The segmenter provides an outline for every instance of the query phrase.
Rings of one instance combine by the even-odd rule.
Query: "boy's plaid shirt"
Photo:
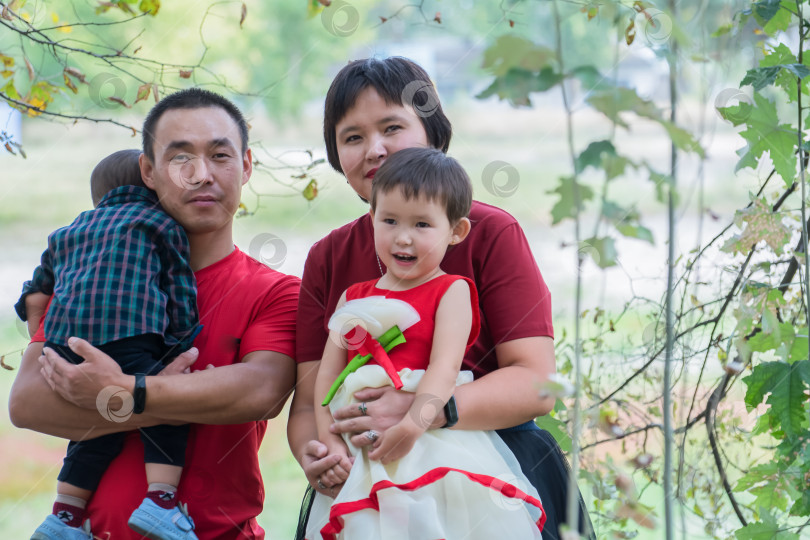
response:
[[[26,320],[25,297],[34,291],[53,295],[44,326],[46,340],[65,345],[70,336],[81,337],[96,345],[124,338],[150,333],[163,335],[167,346],[175,346],[178,353],[189,348],[196,334],[199,319],[196,301],[196,281],[189,264],[189,243],[183,228],[162,209],[154,192],[141,187],[123,186],[112,190],[103,198],[96,209],[82,213],[71,224],[52,233],[32,280],[24,283],[22,295],[15,308],[22,319]]]

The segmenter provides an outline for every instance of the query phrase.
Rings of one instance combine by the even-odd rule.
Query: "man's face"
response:
[[[207,234],[230,228],[240,201],[242,187],[248,180],[252,171],[252,161],[250,149],[242,156],[240,134],[236,122],[219,106],[193,109],[170,109],[161,116],[155,126],[153,153],[154,163],[141,154],[141,168],[144,182],[156,192],[164,209],[181,224],[189,235]]]

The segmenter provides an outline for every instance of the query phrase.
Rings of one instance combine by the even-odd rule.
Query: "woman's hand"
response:
[[[331,454],[327,446],[319,441],[313,440],[307,443],[301,461],[301,465],[310,484],[315,490],[323,494],[334,498],[339,492],[348,476],[354,459],[336,452]]]
[[[351,433],[351,443],[358,448],[373,444],[378,438],[368,438],[367,432],[374,431],[379,435],[400,422],[408,412],[414,400],[415,393],[399,391],[390,386],[380,388],[369,388],[359,391],[354,395],[355,399],[366,405],[362,407],[356,403],[345,406],[337,410],[333,414],[335,421],[330,428],[331,432],[336,434]]]

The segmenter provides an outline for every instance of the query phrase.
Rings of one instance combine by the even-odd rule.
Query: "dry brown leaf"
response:
[[[116,96],[111,96],[107,98],[107,99],[114,102],[119,104],[127,108],[131,108],[132,107],[123,100],[123,99]]]
[[[35,73],[33,67],[27,57],[24,57],[24,61],[28,72],[29,80],[33,81],[35,77]]]
[[[245,3],[243,1],[241,8],[241,12],[240,22],[239,24],[241,29],[243,26],[243,22],[244,24],[247,14],[247,7]]]
[[[70,78],[66,73],[63,73],[64,82],[66,87],[70,89],[70,90],[75,94],[79,93],[77,88]]]

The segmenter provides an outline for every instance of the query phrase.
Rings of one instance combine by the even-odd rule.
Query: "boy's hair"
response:
[[[337,150],[336,126],[354,105],[359,94],[367,88],[372,87],[389,105],[410,106],[415,109],[426,132],[428,142],[431,146],[444,152],[448,150],[452,133],[452,126],[442,109],[436,90],[427,73],[417,63],[402,57],[390,57],[383,59],[370,58],[352,61],[339,72],[333,81],[326,96],[324,110],[324,138],[326,146],[328,161],[335,170],[342,173]]]
[[[143,152],[150,161],[154,161],[154,130],[160,118],[166,111],[176,109],[192,109],[214,107],[222,108],[234,120],[238,127],[241,140],[241,151],[243,155],[247,151],[248,143],[248,127],[244,117],[239,109],[231,101],[220,95],[210,91],[198,88],[188,88],[169,95],[160,100],[149,112],[144,122],[142,132]]]
[[[140,150],[134,149],[116,151],[101,160],[92,171],[90,180],[93,205],[97,206],[101,199],[110,191],[115,188],[129,185],[147,188],[142,179],[139,163]]]
[[[406,200],[421,196],[433,201],[437,201],[444,206],[449,222],[453,225],[469,214],[472,201],[472,186],[468,175],[461,165],[453,158],[434,148],[421,148],[415,147],[401,150],[388,157],[376,173],[372,184],[371,209],[375,211],[378,194],[388,193],[397,188],[401,189],[402,193]]]

